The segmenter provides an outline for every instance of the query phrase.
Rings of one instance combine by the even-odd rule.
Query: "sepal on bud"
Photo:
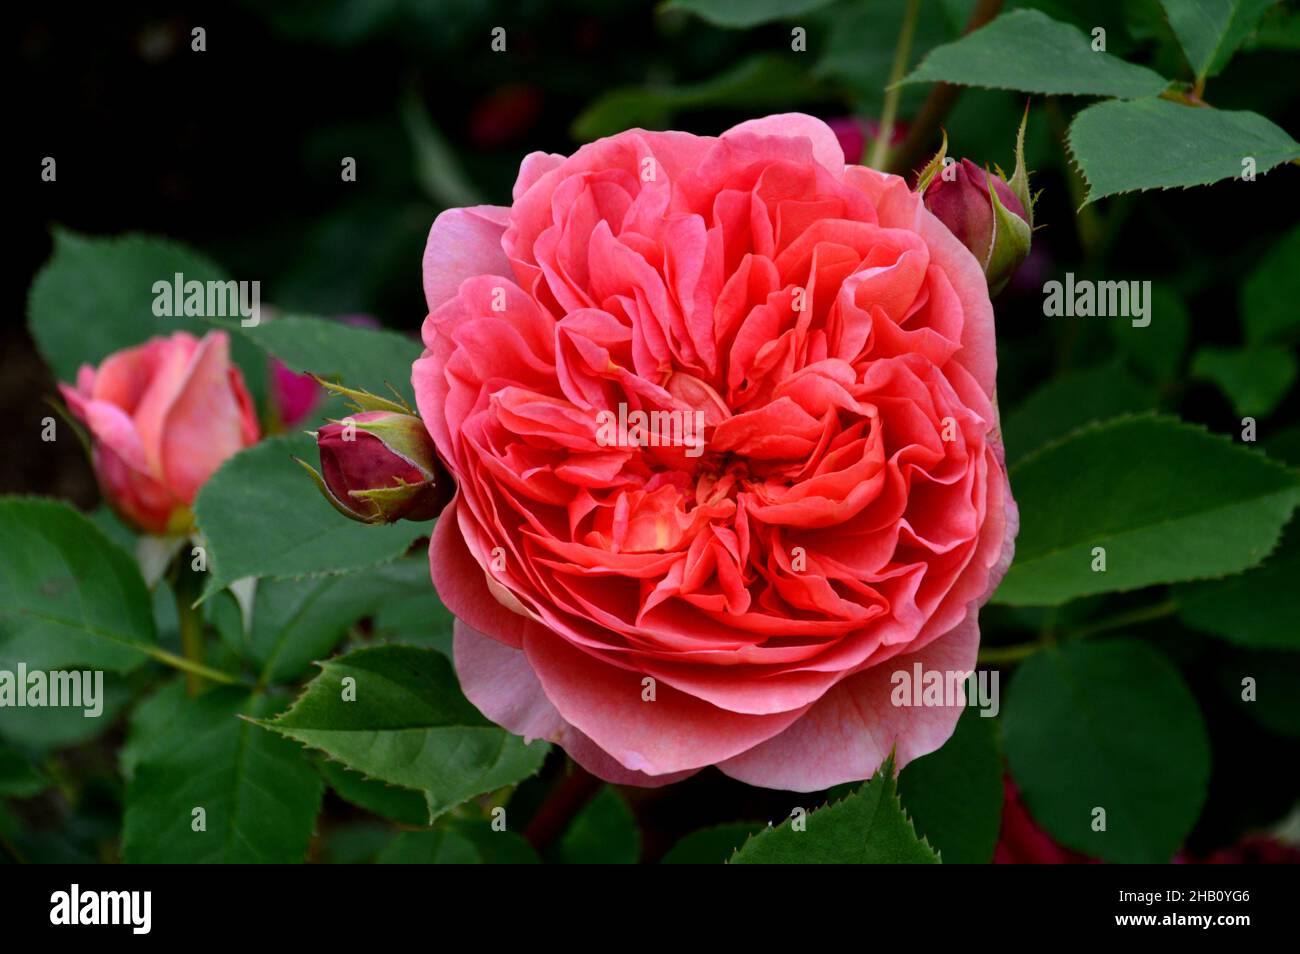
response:
[[[329,422],[315,434],[321,457],[321,472],[299,459],[329,503],[343,515],[367,524],[389,524],[400,519],[426,520],[435,518],[451,497],[450,478],[439,464],[433,443],[422,421],[410,413],[386,410],[365,410],[352,417]],[[393,404],[364,392],[348,392],[374,401]]]
[[[915,190],[919,194],[923,194],[935,175],[940,173],[944,166],[948,144],[946,130],[941,130],[942,140],[940,148],[919,173]]]
[[[348,406],[359,412],[385,411],[412,416],[416,413],[389,383],[389,386],[397,400],[391,400],[374,394],[363,389],[351,389],[313,374],[311,376],[317,384],[329,392],[345,398]]]

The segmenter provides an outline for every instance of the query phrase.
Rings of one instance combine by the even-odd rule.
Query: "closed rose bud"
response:
[[[924,204],[975,256],[984,271],[991,295],[996,295],[1004,288],[1016,270],[1029,254],[1033,227],[1032,202],[1023,165],[1023,143],[1024,125],[1022,121],[1016,149],[1016,171],[1010,180],[988,172],[967,159],[945,165],[944,148],[922,173],[918,188],[924,192]]]
[[[183,331],[111,354],[96,368],[83,364],[75,386],[59,385],[71,412],[86,425],[90,433],[94,469],[105,500],[121,517],[138,529],[153,534],[181,534],[192,528],[191,506],[201,486],[227,458],[260,439],[257,419],[240,371],[230,363],[228,335],[216,330],[199,339]]]
[[[1022,219],[1026,218],[1023,206],[1007,184],[995,175],[991,175],[968,159],[962,159],[959,163],[944,170],[932,181],[925,195],[925,205],[979,258],[985,258],[994,234],[994,213],[989,193],[989,183],[1003,205]]]
[[[316,433],[322,469],[319,473],[304,463],[328,501],[345,516],[369,524],[391,523],[400,519],[427,520],[435,518],[451,497],[450,480],[438,463],[432,440],[419,417],[392,411],[364,411],[338,421],[331,421]]]

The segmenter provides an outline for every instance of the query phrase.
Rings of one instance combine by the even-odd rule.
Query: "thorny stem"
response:
[[[885,92],[878,133],[873,143],[867,164],[873,168],[883,170],[889,150],[901,89],[898,84],[903,77],[911,50],[921,0],[908,0]]]

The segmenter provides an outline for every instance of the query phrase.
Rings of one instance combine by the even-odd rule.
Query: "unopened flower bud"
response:
[[[1024,125],[1022,121],[1016,148],[1016,170],[1010,180],[982,169],[967,158],[956,164],[944,159],[947,144],[922,173],[917,189],[923,190],[925,205],[975,256],[984,271],[991,295],[999,294],[1029,253],[1033,227],[1032,201],[1023,164],[1023,143]]]
[[[325,425],[316,434],[320,455],[321,473],[302,462],[326,498],[343,515],[368,524],[392,523],[400,519],[429,520],[437,516],[451,497],[450,479],[438,462],[434,445],[422,421],[414,415],[383,410],[362,412]]]

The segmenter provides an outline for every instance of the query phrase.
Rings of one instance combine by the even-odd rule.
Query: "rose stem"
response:
[[[887,85],[877,136],[873,142],[867,164],[876,169],[884,169],[902,88],[897,85],[903,77],[911,50],[919,8],[921,0],[907,0],[904,16]]]
[[[556,783],[545,801],[525,828],[523,836],[539,853],[548,846],[564,831],[575,816],[598,792],[603,782],[576,764],[570,762],[565,776]]]
[[[935,83],[914,120],[904,141],[894,153],[889,163],[888,171],[904,176],[922,162],[927,152],[933,150],[933,143],[940,125],[956,102],[960,88],[946,83]],[[963,31],[963,35],[970,33],[992,20],[1001,10],[1003,0],[979,0],[972,12]]]
[[[1124,627],[1153,621],[1170,615],[1177,611],[1178,605],[1175,600],[1170,599],[1163,602],[1112,615],[1065,632],[1062,640],[1073,640]],[[1015,663],[1056,642],[1055,638],[1049,633],[1044,633],[1043,639],[1004,646],[987,647],[979,651],[978,662],[993,665]]]

